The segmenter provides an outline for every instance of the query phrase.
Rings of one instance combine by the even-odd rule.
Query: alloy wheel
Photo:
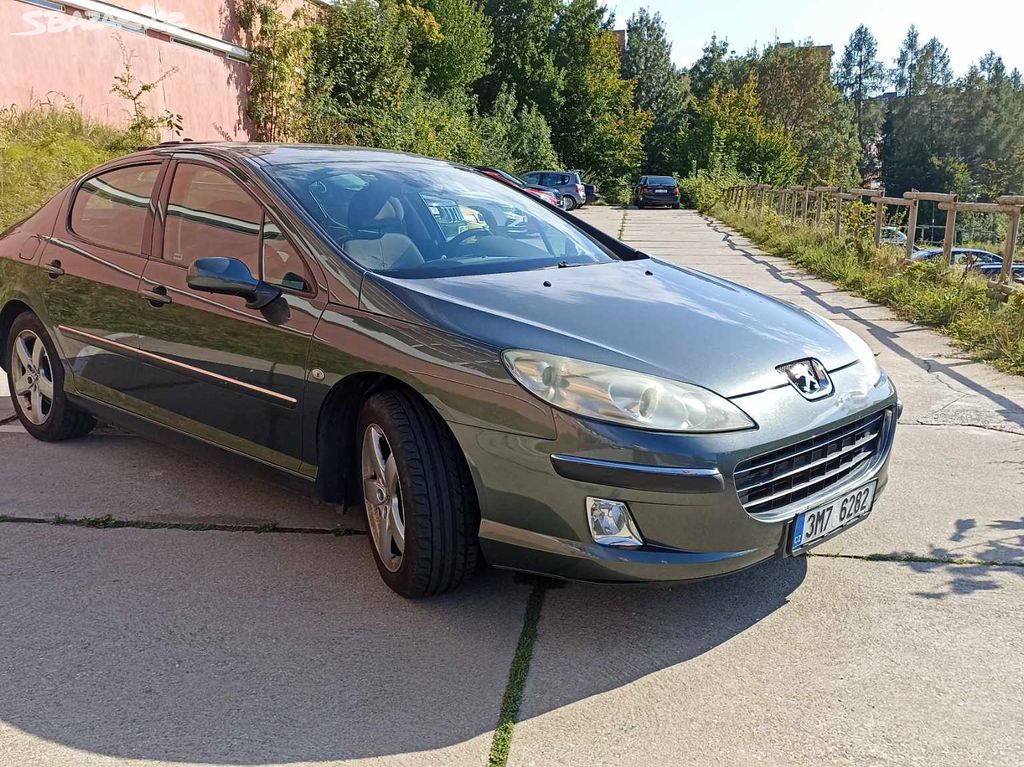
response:
[[[18,399],[21,410],[26,418],[34,425],[41,426],[48,421],[53,406],[54,388],[51,362],[42,339],[32,330],[23,330],[15,339],[11,355],[11,366],[14,396]]]
[[[363,491],[368,523],[373,541],[381,562],[389,572],[397,572],[402,564],[405,546],[405,517],[401,496],[400,479],[395,455],[381,427],[370,423],[363,434],[361,457]]]

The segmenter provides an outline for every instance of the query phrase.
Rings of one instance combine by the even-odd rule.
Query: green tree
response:
[[[671,44],[668,40],[664,23],[659,13],[651,14],[646,8],[642,8],[626,22],[627,42],[623,56],[623,75],[635,83],[634,97],[635,105],[653,116],[654,123],[644,138],[644,172],[670,174],[682,168],[688,94],[685,80],[677,70],[671,59]]]
[[[881,91],[886,79],[886,69],[877,54],[877,40],[865,25],[861,24],[850,37],[837,70],[837,84],[853,108],[861,151],[860,170],[865,175],[877,170],[876,147],[883,114],[872,98]]]
[[[420,6],[433,17],[437,25],[437,35],[425,36],[415,41],[411,53],[411,62],[418,75],[423,78],[428,89],[437,95],[465,91],[489,72],[488,60],[492,51],[493,41],[490,19],[485,15],[481,6],[472,0],[419,0]]]
[[[605,195],[613,200],[625,200],[631,176],[638,174],[644,157],[643,138],[653,121],[650,114],[634,106],[634,82],[622,78],[622,64],[616,37],[609,31],[610,21],[605,8],[593,0],[571,0],[559,17],[554,36],[555,61],[563,70],[565,87],[563,107],[547,117],[551,120],[555,149],[569,167],[579,169],[601,186]]]
[[[688,139],[692,175],[706,170],[714,174],[733,172],[756,182],[777,185],[792,185],[803,171],[805,161],[784,131],[767,125],[759,103],[757,77],[753,74],[740,89],[731,88],[723,89],[715,84],[706,98],[695,102],[692,126]]]
[[[767,124],[784,132],[807,160],[804,180],[810,183],[830,183],[847,184],[860,180],[857,170],[860,154],[852,111],[831,79],[831,47],[808,45],[798,46],[774,46],[768,49],[757,63],[759,101]]]
[[[751,50],[744,57],[738,57],[729,48],[727,40],[720,40],[714,35],[705,46],[701,55],[688,72],[690,94],[697,99],[706,99],[714,86],[718,85],[720,90],[738,89],[742,87],[752,72],[753,64],[757,57],[756,51]]]
[[[524,108],[520,107],[515,96],[508,87],[502,87],[489,113],[480,117],[479,132],[482,145],[483,162],[516,173],[537,169],[558,167],[559,161],[552,144],[550,127],[537,107],[531,104]]]
[[[393,0],[352,0],[326,7],[314,31],[306,86],[310,141],[374,145],[377,131],[387,117],[401,108],[403,97],[414,84],[414,74],[409,59],[412,44],[409,27],[399,5]]]
[[[558,14],[562,6],[561,0],[485,0],[484,9],[492,24],[494,42],[490,58],[490,73],[477,83],[476,88],[484,107],[491,107],[503,85],[510,85],[522,104],[531,103],[538,105],[549,118],[559,108],[563,86],[563,76],[556,66],[552,42],[552,36]]]

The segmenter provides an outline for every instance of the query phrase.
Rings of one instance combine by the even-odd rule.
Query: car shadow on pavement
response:
[[[507,573],[488,570],[461,592],[414,603],[395,596],[378,580],[365,537],[121,529],[103,530],[35,524],[6,524],[0,535],[0,646],[0,723],[52,743],[110,757],[208,764],[273,764],[394,756],[444,749],[426,761],[437,764],[478,763],[489,746],[522,624],[529,588]],[[805,578],[806,562],[799,559],[771,562],[730,578],[670,588],[565,585],[546,609],[578,612],[578,631],[571,644],[557,647],[571,669],[574,657],[604,658],[602,674],[578,674],[548,706],[566,705],[700,655],[754,625],[780,607]],[[31,754],[46,749],[32,738]]]

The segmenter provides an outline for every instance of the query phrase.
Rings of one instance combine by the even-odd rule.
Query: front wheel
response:
[[[6,353],[7,369],[13,405],[20,422],[29,434],[42,441],[55,442],[81,437],[89,433],[96,423],[93,417],[75,407],[67,398],[64,388],[64,370],[57,351],[40,319],[26,311],[14,320],[8,336]]]
[[[373,395],[364,404],[359,421],[361,483],[372,552],[382,579],[397,593],[408,598],[419,598],[455,589],[476,571],[480,559],[478,539],[479,513],[473,482],[458,445],[442,420],[425,403],[401,391],[387,391]]]

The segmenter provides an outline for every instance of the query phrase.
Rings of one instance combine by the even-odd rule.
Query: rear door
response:
[[[145,313],[138,343],[148,365],[137,396],[144,401],[146,417],[277,466],[297,470],[302,456],[301,410],[312,334],[327,302],[322,273],[314,260],[306,257],[282,226],[280,209],[233,169],[212,159],[198,157],[177,161],[166,178],[151,256],[139,288]],[[246,263],[252,274],[280,287],[283,297],[262,310],[247,309],[244,298],[195,292],[187,284],[187,269],[197,258],[230,257]]]
[[[43,292],[45,316],[64,359],[68,362],[73,376],[72,387],[88,397],[129,410],[134,409],[134,385],[139,366],[135,353],[144,308],[137,293],[154,225],[155,195],[168,162],[157,160],[138,160],[89,176],[72,191],[51,237],[47,238],[39,263],[48,274]]]

